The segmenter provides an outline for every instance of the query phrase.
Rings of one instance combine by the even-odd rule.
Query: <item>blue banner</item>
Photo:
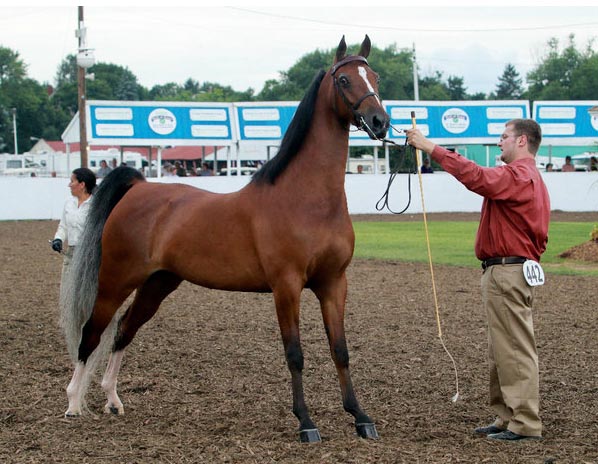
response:
[[[90,142],[99,143],[137,144],[144,145],[229,145],[233,143],[232,104],[228,103],[191,103],[155,102],[89,101],[87,108],[87,115],[89,124]]]
[[[384,101],[384,105],[391,119],[391,123],[394,128],[389,134],[389,139],[404,139],[403,130],[412,128],[411,112],[415,112],[416,127],[421,130],[423,134],[437,144],[486,144],[497,143],[507,121],[518,118],[529,118],[529,103],[525,101],[454,101],[450,102],[428,101]]]
[[[574,145],[591,145],[598,142],[598,101],[540,101],[534,103],[533,118],[542,126],[543,138],[543,144]]]

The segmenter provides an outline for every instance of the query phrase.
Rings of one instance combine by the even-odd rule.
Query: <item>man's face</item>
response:
[[[507,164],[514,161],[517,147],[520,142],[522,136],[518,136],[515,131],[513,125],[508,125],[505,129],[499,140],[498,145],[501,150],[501,160]]]

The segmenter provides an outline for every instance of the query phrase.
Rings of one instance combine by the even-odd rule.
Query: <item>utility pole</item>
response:
[[[413,42],[412,62],[413,60],[413,77],[414,95],[414,99],[415,101],[419,101],[419,93],[418,74],[417,70],[416,53],[415,45]]]
[[[17,109],[12,107],[13,125],[14,146],[14,154],[17,155],[18,153],[18,145],[17,134],[16,115]]]
[[[86,69],[80,65],[79,60],[77,60],[78,80],[78,110],[79,114],[80,144],[81,167],[88,167],[87,139],[86,118],[86,84],[85,80],[86,76]],[[84,26],[84,6],[78,6],[78,28],[76,34],[78,38],[78,53],[77,57],[79,58],[80,54],[85,52],[86,48],[86,30]]]

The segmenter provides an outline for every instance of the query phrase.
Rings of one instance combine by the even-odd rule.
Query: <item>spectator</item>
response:
[[[198,172],[199,176],[213,176],[213,171],[209,169],[209,167],[207,163],[206,162],[202,162],[200,171]]]
[[[72,196],[65,203],[59,225],[51,244],[52,249],[61,254],[65,240],[68,244],[68,248],[64,253],[61,282],[61,295],[63,291],[70,267],[70,263],[82,232],[90,206],[92,195],[96,185],[96,176],[92,171],[86,168],[78,168],[73,171],[68,185]]]
[[[118,165],[117,159],[115,158],[114,157],[111,161],[111,169],[115,169]]]
[[[598,160],[596,156],[592,156],[590,159],[590,165],[589,170],[592,171],[598,171]]]
[[[357,174],[363,174],[363,165],[359,164],[357,167]]]
[[[97,172],[97,177],[101,178],[105,177],[108,173],[112,171],[112,168],[110,168],[105,160],[101,160],[100,163],[100,167]]]
[[[174,166],[171,164],[167,162],[163,165],[162,170],[162,175],[165,177],[169,177],[176,176],[176,174],[174,171]]]
[[[430,160],[427,156],[423,161],[423,165],[421,167],[421,173],[424,174],[428,173],[432,173],[434,172],[432,166],[431,168]]]
[[[553,164],[551,163],[547,163],[546,166],[546,172],[553,172]]]
[[[572,159],[571,156],[567,155],[565,159],[565,164],[562,166],[561,171],[564,172],[574,172],[575,170],[575,168],[572,163]]]
[[[185,168],[182,165],[179,161],[175,161],[175,172],[177,176],[182,177],[186,177],[187,175]]]

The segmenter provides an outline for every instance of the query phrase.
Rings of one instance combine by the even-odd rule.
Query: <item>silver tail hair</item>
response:
[[[82,235],[72,259],[69,272],[64,281],[64,287],[61,291],[60,300],[61,313],[60,318],[60,324],[64,332],[69,355],[75,365],[78,360],[78,354],[82,331],[84,325],[90,317],[96,300],[98,289],[98,278],[101,261],[102,247],[101,242],[104,226],[112,210],[134,183],[146,180],[140,172],[132,168],[123,166],[115,169],[108,174],[103,180],[92,197],[90,209]],[[114,319],[104,333],[100,345],[86,362],[86,366],[92,373],[98,361],[102,359],[110,347],[110,342],[113,341],[116,324]]]

